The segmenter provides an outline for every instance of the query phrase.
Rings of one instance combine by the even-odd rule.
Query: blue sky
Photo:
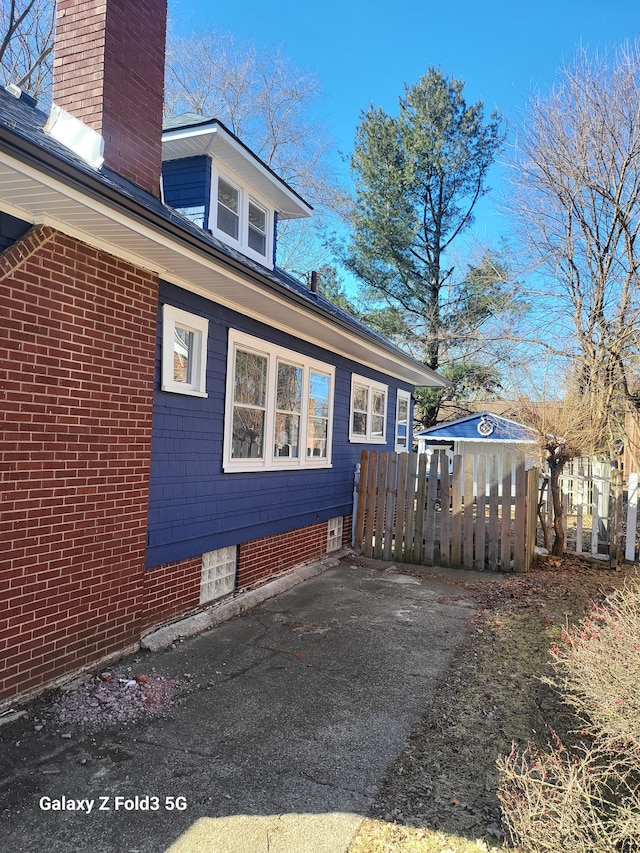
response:
[[[171,18],[183,33],[212,27],[233,34],[238,41],[253,41],[265,47],[278,46],[293,64],[316,75],[323,93],[315,108],[331,133],[336,149],[349,154],[360,112],[372,103],[394,113],[405,84],[414,84],[430,65],[440,66],[445,74],[463,78],[468,102],[483,101],[488,111],[495,106],[512,123],[532,92],[551,87],[558,67],[569,61],[579,46],[602,50],[640,36],[640,0],[545,0],[478,3],[460,0],[456,3],[409,0],[394,3],[375,0],[324,0],[315,4],[298,0],[215,2],[208,0],[169,0]],[[485,204],[476,229],[479,240],[495,238],[501,227],[491,204]],[[503,170],[496,168],[491,181],[497,199],[503,183]]]

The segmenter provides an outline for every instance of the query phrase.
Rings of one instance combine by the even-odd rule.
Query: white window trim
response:
[[[335,367],[300,354],[296,352],[264,341],[233,329],[229,329],[225,407],[223,466],[225,472],[246,472],[260,470],[291,470],[319,468],[331,468],[333,413],[335,386]],[[235,459],[231,457],[232,447],[235,370],[235,348],[251,351],[267,358],[267,372],[265,412],[264,458],[248,459]],[[275,457],[273,451],[274,443],[278,360],[301,367],[303,372],[302,403],[300,417],[299,457],[294,459],[290,457]],[[311,370],[329,376],[330,384],[326,458],[307,457],[307,433],[309,410],[309,378]]]
[[[389,390],[387,385],[363,376],[352,374],[350,403],[349,412],[349,441],[353,443],[386,444],[387,440],[387,415]],[[367,430],[366,435],[353,434],[353,419],[354,387],[356,384],[362,386],[366,386],[369,391],[368,397]],[[385,402],[383,420],[383,437],[371,437],[372,413],[372,401],[373,399],[372,392],[376,390],[383,391],[385,395]]]
[[[248,186],[228,172],[220,170],[213,163],[212,168],[210,211],[208,227],[217,238],[268,268],[273,269],[273,245],[274,211],[272,206],[257,194]],[[238,191],[239,219],[239,236],[237,240],[217,226],[218,192],[218,181],[220,177]],[[265,255],[260,254],[249,246],[249,201],[266,212]]]
[[[162,336],[162,371],[161,390],[174,393],[204,398],[208,396],[206,389],[206,373],[208,322],[206,318],[181,310],[165,303],[163,307]],[[191,383],[178,382],[174,380],[174,339],[176,326],[186,329],[194,333],[194,347]]]
[[[396,452],[411,452],[412,439],[411,418],[411,393],[402,389],[397,389],[396,409],[395,428],[395,448]],[[400,447],[398,443],[399,438],[398,433],[399,421],[398,417],[399,409],[399,404],[401,400],[406,400],[407,404],[407,422],[406,447]]]

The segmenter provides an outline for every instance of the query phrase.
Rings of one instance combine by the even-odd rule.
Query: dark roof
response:
[[[101,194],[108,195],[121,203],[127,201],[151,214],[167,227],[196,239],[203,248],[208,248],[258,276],[265,287],[285,290],[307,303],[310,307],[388,349],[395,350],[406,358],[407,354],[361,322],[317,293],[312,293],[307,286],[280,268],[270,270],[223,243],[148,192],[104,166],[97,171],[71,150],[45,132],[44,127],[48,118],[47,114],[9,93],[0,86],[0,146],[9,148],[15,155],[26,150],[25,142],[43,155],[43,159],[54,173],[63,167],[67,175],[75,173],[89,178]]]
[[[196,113],[184,113],[176,116],[168,116],[163,119],[163,132],[179,129],[185,129],[191,127],[196,127],[200,125],[205,125],[210,123],[215,119]]]

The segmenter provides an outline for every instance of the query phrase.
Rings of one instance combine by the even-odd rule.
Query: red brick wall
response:
[[[323,522],[309,527],[300,528],[287,533],[266,537],[238,546],[238,561],[236,588],[242,590],[284,573],[301,564],[325,555],[327,544],[327,523]],[[144,598],[141,631],[145,631],[164,622],[197,610],[200,605],[200,584],[202,565],[202,556],[148,569],[144,577]],[[344,518],[342,545],[349,545],[351,530],[351,516]]]
[[[347,547],[351,544],[352,524],[352,516],[348,515],[343,517],[343,524],[342,539],[341,543],[342,547]]]
[[[184,614],[191,612],[199,607],[202,564],[202,557],[199,556],[167,565],[151,568],[145,572],[143,584],[144,594],[143,612],[140,626],[143,631]]]
[[[36,227],[0,256],[0,548],[0,700],[34,688],[76,668],[122,649],[139,639],[146,531],[157,308],[157,278],[44,227]]]
[[[102,135],[105,143],[105,161],[108,166],[158,196],[161,165],[161,139],[164,89],[164,60],[167,0],[150,0],[134,3],[123,0],[57,0],[53,98],[55,103]]]
[[[283,573],[295,566],[325,555],[327,546],[327,523],[323,522],[310,526],[301,528],[280,534],[266,537],[239,545],[237,577],[237,588],[241,590],[262,582],[269,578]]]

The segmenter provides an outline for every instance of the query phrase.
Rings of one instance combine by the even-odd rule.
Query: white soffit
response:
[[[161,228],[137,219],[114,206],[95,199],[5,154],[0,152],[0,209],[27,221],[51,226],[108,253],[156,273],[163,279],[323,348],[415,385],[447,387],[447,380],[402,353],[377,346],[375,341],[358,336],[357,331],[344,328],[295,301],[295,296],[276,292],[227,267],[208,254],[206,246],[200,250],[172,236]]]

